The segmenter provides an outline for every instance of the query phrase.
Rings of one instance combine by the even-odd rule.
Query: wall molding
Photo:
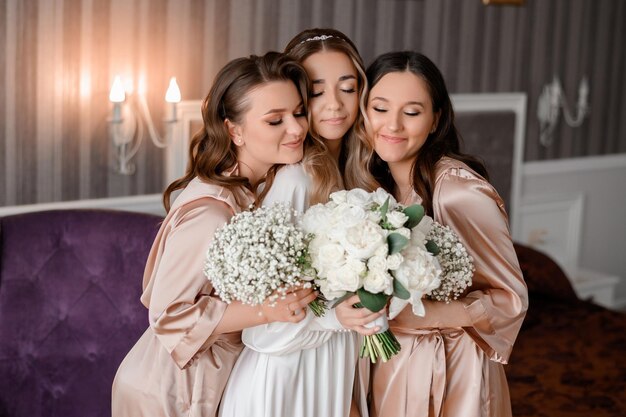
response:
[[[614,155],[608,155],[549,160],[527,162],[523,164],[523,176],[532,176],[564,173],[573,172],[607,170],[612,169],[626,168],[626,154],[618,154]]]
[[[69,201],[26,205],[0,207],[0,217],[30,212],[50,210],[79,209],[87,209],[91,208],[119,210],[150,213],[164,216],[165,212],[162,203],[162,194],[148,194],[136,196],[111,198]]]

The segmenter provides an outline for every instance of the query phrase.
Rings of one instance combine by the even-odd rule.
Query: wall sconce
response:
[[[540,142],[543,146],[548,147],[552,144],[553,138],[553,133],[559,118],[561,106],[563,109],[563,115],[567,124],[572,127],[577,127],[581,126],[589,111],[588,99],[589,89],[587,78],[585,77],[581,80],[578,93],[578,101],[576,107],[576,114],[574,117],[569,110],[559,79],[555,76],[553,80],[550,84],[545,85],[541,94],[538,99],[537,116],[540,123]]]
[[[116,76],[112,85],[108,99],[113,103],[112,116],[109,120],[111,136],[116,150],[116,160],[115,171],[124,175],[132,175],[135,171],[135,167],[131,160],[138,150],[143,139],[144,124],[147,128],[151,139],[155,146],[162,148],[166,148],[171,126],[177,121],[176,112],[176,103],[181,102],[181,94],[175,76],[171,78],[165,97],[168,106],[165,119],[166,129],[165,139],[161,138],[154,125],[144,94],[140,93],[136,95],[136,107],[138,107],[143,124],[131,107],[130,103],[126,103],[126,93],[120,77]]]

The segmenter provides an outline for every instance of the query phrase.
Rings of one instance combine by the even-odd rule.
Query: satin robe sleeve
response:
[[[212,287],[203,270],[207,248],[216,230],[227,222],[233,214],[231,210],[226,204],[211,198],[203,198],[180,207],[170,221],[170,225],[163,235],[160,244],[160,256],[155,263],[150,282],[149,317],[151,326],[155,334],[171,355],[179,368],[184,368],[196,354],[208,348],[215,340],[217,336],[212,333],[221,319],[227,305],[217,297],[211,295]]]
[[[473,258],[475,267],[473,283],[465,297],[460,299],[469,315],[473,325],[464,329],[491,360],[502,363],[507,363],[515,340],[520,329],[528,307],[528,294],[509,231],[508,222],[503,202],[493,187],[483,179],[466,170],[457,168],[445,172],[435,197],[435,219],[455,230]]]
[[[324,316],[317,318],[310,309],[304,319],[298,323],[288,323],[278,322],[257,326],[242,330],[242,340],[245,345],[258,352],[275,355],[284,355],[300,350],[314,348],[326,342],[332,336],[332,332],[344,329],[336,318],[335,310],[327,310]],[[277,174],[270,190],[263,201],[263,206],[269,206],[275,202],[286,201],[290,203],[294,209],[301,213],[308,208],[309,204],[308,194],[310,185],[310,179],[300,164],[283,167]]]

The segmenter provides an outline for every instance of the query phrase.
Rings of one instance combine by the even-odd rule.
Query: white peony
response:
[[[340,242],[348,254],[355,258],[364,260],[370,258],[382,246],[387,246],[386,235],[383,229],[378,225],[368,221],[363,222],[363,223],[344,229],[344,233],[340,238]]]
[[[409,218],[407,215],[400,211],[391,211],[387,213],[387,222],[393,227],[397,229],[398,228],[402,228],[406,222]]]
[[[437,260],[434,256],[425,250],[413,245],[410,245],[401,252],[404,258],[402,263],[394,272],[395,277],[408,291],[412,293],[416,291],[422,294],[427,294],[431,291],[439,286],[440,282],[441,269]]]
[[[342,267],[346,262],[346,254],[342,246],[339,244],[323,237],[315,237],[311,243],[310,249],[312,254],[316,255],[311,257],[312,259],[312,265],[318,272],[319,276],[327,276],[330,271]]]

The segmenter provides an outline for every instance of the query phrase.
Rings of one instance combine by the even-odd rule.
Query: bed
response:
[[[567,277],[555,261],[545,254],[520,243],[516,243],[516,249],[529,290],[530,307],[509,362],[505,368],[509,382],[514,416],[587,417],[626,416],[626,365],[621,356],[626,342],[626,314],[605,309],[585,300],[578,299]],[[483,157],[490,173],[491,181],[505,201],[515,236],[515,225],[519,223],[522,181],[521,175],[526,121],[526,95],[522,93],[470,94],[452,95],[457,125],[463,138],[465,151]],[[200,101],[179,102],[177,111],[178,121],[174,127],[173,146],[168,148],[166,168],[168,179],[172,180],[181,176],[187,163],[187,147],[192,134],[201,127]]]
[[[529,290],[530,306],[509,362],[505,368],[508,378],[514,417],[619,417],[626,416],[626,364],[623,355],[626,344],[626,313],[613,311],[584,300],[578,299],[567,277],[558,265],[548,256],[527,246],[516,244],[516,251]]]

